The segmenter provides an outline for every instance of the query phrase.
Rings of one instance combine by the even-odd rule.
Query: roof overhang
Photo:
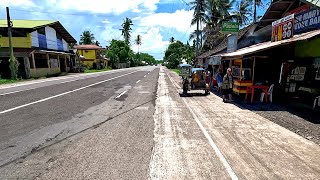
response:
[[[247,47],[240,49],[234,52],[221,54],[216,56],[220,56],[225,59],[230,59],[241,58],[246,55],[248,55],[259,52],[276,47],[292,43],[293,42],[301,41],[309,39],[320,35],[320,30],[316,30],[314,31],[313,31],[297,35],[293,36],[293,38],[288,39],[280,41],[272,42],[271,41],[257,44]]]

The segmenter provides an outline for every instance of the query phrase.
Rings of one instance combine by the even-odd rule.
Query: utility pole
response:
[[[197,24],[196,35],[197,35],[196,42],[196,58],[198,57],[199,51],[199,0],[197,0],[196,15],[197,20]]]
[[[10,58],[9,62],[10,61],[11,78],[15,79],[17,78],[16,71],[15,62],[16,64],[13,52],[12,39],[12,27],[13,25],[11,21],[10,16],[9,7],[6,7],[7,18],[8,32],[9,46]]]

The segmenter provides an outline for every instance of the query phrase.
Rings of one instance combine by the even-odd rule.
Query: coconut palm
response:
[[[251,15],[250,9],[251,3],[250,1],[246,0],[241,0],[241,2],[239,3],[237,8],[235,12],[234,13],[234,17],[239,24],[241,25],[245,25],[249,23],[250,22],[249,18]]]
[[[131,28],[132,24],[133,26],[132,20],[126,17],[126,18],[123,23],[122,26],[122,28],[120,29],[122,32],[122,34],[126,43],[129,44],[130,44],[131,32],[132,29]]]
[[[95,42],[94,34],[93,34],[89,31],[84,31],[80,37],[80,42],[78,43],[83,44],[94,44]]]
[[[136,37],[135,42],[138,47],[138,55],[139,53],[139,48],[141,45],[142,44],[141,37],[140,35],[136,35],[138,36]]]
[[[257,20],[257,7],[261,6],[263,4],[262,0],[253,0],[254,6],[253,4],[254,8],[254,20],[253,18],[254,22],[254,24]]]

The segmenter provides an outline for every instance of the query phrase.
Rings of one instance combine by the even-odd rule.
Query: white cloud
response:
[[[0,6],[5,7],[16,6],[21,7],[19,6],[24,7],[32,7],[36,5],[31,1],[33,0],[1,0],[2,2],[1,1]]]
[[[140,28],[138,28],[132,35],[132,46],[131,46],[134,51],[137,52],[138,48],[138,47],[135,43],[134,45],[134,40],[139,33],[141,36],[142,43],[139,49],[140,49],[140,52],[145,52],[151,54],[160,54],[164,52],[166,48],[169,43],[169,41],[163,41],[163,37],[160,32],[160,28],[153,27],[155,28],[150,28],[148,31],[143,34],[140,34],[144,32],[144,30]],[[163,57],[156,57],[154,58],[160,59]]]
[[[106,19],[101,22],[104,24],[109,24],[111,22]]]
[[[156,4],[160,1],[158,0],[115,0],[117,1],[111,0],[89,0],[91,1],[85,0],[56,0],[57,2],[57,6],[64,9],[69,9],[81,11],[87,11],[93,13],[109,13],[120,14],[129,11],[134,11],[139,12],[139,6],[142,6],[145,10],[152,11],[156,10],[157,8]]]
[[[177,31],[182,32],[187,32],[185,31],[191,32],[192,30],[190,26],[191,20],[193,15],[193,11],[179,10],[175,11],[177,12],[171,13],[154,13],[145,17],[141,18],[140,23],[141,26],[148,27],[153,27],[158,26],[168,28],[175,28]]]

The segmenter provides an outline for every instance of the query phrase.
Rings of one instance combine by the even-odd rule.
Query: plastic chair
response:
[[[319,96],[315,98],[313,108],[314,110],[316,106],[320,106],[320,96]]]
[[[269,100],[272,104],[273,98],[273,94],[274,84],[272,84],[269,88],[267,96],[268,94],[269,98]],[[262,92],[260,97],[260,101],[263,102],[265,94],[266,93]]]

